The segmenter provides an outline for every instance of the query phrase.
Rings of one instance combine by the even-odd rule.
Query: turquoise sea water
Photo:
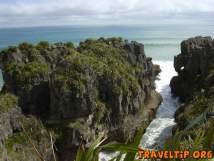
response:
[[[214,35],[214,25],[205,26],[201,25],[188,26],[162,25],[158,25],[154,26],[140,26],[136,27],[118,26],[94,27],[73,26],[57,27],[42,27],[20,28],[16,28],[0,29],[0,48],[4,48],[10,45],[16,45],[21,42],[25,41],[29,42],[34,43],[45,40],[50,42],[54,42],[63,41],[63,42],[70,41],[74,42],[76,44],[88,38],[109,37],[122,37],[129,40],[133,40],[141,42],[145,44],[147,55],[152,57],[157,60],[171,60],[176,53],[179,52],[179,45],[182,40],[192,36],[203,35]]]
[[[152,26],[104,26],[100,27],[96,26],[92,26],[88,27],[84,26],[75,26],[53,27],[41,27],[19,28],[4,28],[0,29],[0,49],[5,48],[8,46],[15,45],[25,41],[29,42],[34,43],[41,41],[48,41],[52,43],[61,41],[64,42],[71,41],[76,44],[88,38],[109,37],[123,37],[124,39],[133,40],[144,43],[145,47],[146,55],[151,57],[155,60],[159,60],[163,61],[170,60],[172,61],[174,56],[180,52],[180,48],[179,45],[181,41],[187,38],[194,36],[201,35],[205,36],[209,35],[214,36],[214,25],[190,25],[186,26],[178,25],[180,26],[172,25],[154,25]],[[1,79],[2,76],[0,74],[0,81]]]

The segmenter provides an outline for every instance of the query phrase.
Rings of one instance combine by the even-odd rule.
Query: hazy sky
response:
[[[214,0],[0,0],[0,27],[26,26],[61,25],[77,25],[81,24],[90,25],[115,25],[124,24],[128,25],[137,24],[166,24],[173,23],[171,24],[184,23],[209,23],[214,21]]]

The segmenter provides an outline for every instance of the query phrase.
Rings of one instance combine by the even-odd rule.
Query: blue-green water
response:
[[[126,26],[103,26],[98,27],[75,26],[53,27],[42,27],[20,28],[4,28],[0,29],[0,49],[9,46],[18,44],[25,41],[33,43],[36,43],[40,41],[48,41],[52,43],[61,41],[64,42],[71,41],[76,44],[88,38],[109,37],[123,37],[124,39],[133,40],[144,43],[145,47],[146,54],[151,57],[155,60],[173,60],[174,55],[178,54],[180,51],[179,43],[183,40],[190,37],[200,35],[205,36],[209,35],[214,36],[214,25],[190,25],[186,26],[166,25],[155,25],[153,26],[135,26],[130,27]],[[0,74],[0,81],[2,76]]]
[[[56,27],[43,27],[21,28],[14,28],[0,29],[0,48],[4,48],[10,45],[16,45],[21,42],[25,41],[29,42],[34,43],[45,40],[54,43],[54,42],[63,41],[63,42],[70,41],[74,42],[76,44],[88,38],[108,37],[119,36],[129,40],[133,40],[141,42],[145,44],[145,48],[148,56],[152,57],[156,60],[172,60],[174,55],[179,52],[179,45],[182,40],[192,36],[201,35],[214,35],[214,25],[204,26],[205,25],[183,26],[178,26],[172,25],[168,26],[164,25],[158,25],[154,26],[139,26],[135,27],[119,26],[93,27],[74,26]]]

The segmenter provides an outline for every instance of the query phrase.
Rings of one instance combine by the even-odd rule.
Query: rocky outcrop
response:
[[[81,42],[79,46],[75,47],[70,43],[61,43],[50,45],[46,42],[42,42],[35,46],[25,43],[19,45],[19,47],[11,47],[1,52],[1,67],[3,71],[4,85],[3,92],[11,92],[19,98],[19,105],[24,113],[34,115],[42,119],[44,124],[55,131],[59,137],[56,143],[59,152],[60,160],[66,160],[65,156],[67,157],[73,147],[77,147],[82,139],[87,147],[100,133],[104,133],[111,140],[124,141],[128,139],[132,139],[135,133],[136,129],[140,128],[144,122],[150,122],[155,115],[156,110],[161,101],[160,95],[155,92],[154,82],[160,70],[159,66],[153,65],[152,59],[145,56],[143,44],[125,41],[119,38],[113,38],[107,39],[101,38],[97,40],[88,40]]]
[[[175,119],[177,123],[177,127],[174,128],[174,132],[177,130],[182,130],[184,129],[193,122],[199,122],[197,121],[206,122],[212,122],[212,119],[207,117],[200,117],[195,121],[194,121],[197,117],[201,115],[206,111],[213,112],[214,88],[214,40],[210,37],[194,37],[196,38],[191,38],[182,42],[181,45],[181,54],[177,55],[174,59],[174,67],[178,74],[178,76],[173,77],[170,83],[170,86],[173,94],[180,97],[183,102],[182,106],[177,110],[175,115]],[[201,122],[199,126],[194,126],[195,129],[200,129]],[[207,120],[200,120],[205,119]]]
[[[203,88],[207,89],[212,92],[213,81],[214,75],[213,77],[214,59],[214,39],[213,41],[211,37],[196,37],[183,41],[181,44],[181,54],[180,54],[174,58],[174,65],[175,69],[178,74],[179,75],[174,77],[171,81],[170,86],[172,90],[172,93],[176,95],[181,97],[183,99],[187,98],[192,95],[193,91],[198,88],[202,89]]]
[[[14,131],[20,131],[21,128],[17,120],[20,120],[22,116],[21,111],[21,109],[17,107],[17,100],[15,96],[8,94],[4,94],[6,95],[1,95],[0,100],[1,105],[0,106],[0,142],[0,147],[2,147],[3,143],[4,140],[12,136]]]
[[[49,134],[42,124],[36,118],[30,117],[25,117],[22,113],[21,108],[17,106],[17,98],[10,94],[6,93],[0,95],[0,160],[5,161],[5,160],[14,161],[36,161],[40,160],[39,153],[41,157],[48,161],[53,161],[53,155],[52,151],[50,138]],[[37,154],[37,150],[38,152],[39,154]]]

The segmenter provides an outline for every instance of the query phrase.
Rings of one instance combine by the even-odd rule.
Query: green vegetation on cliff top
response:
[[[100,39],[98,40],[87,40],[79,45],[78,49],[70,49],[68,55],[64,58],[65,66],[59,68],[54,71],[55,79],[55,83],[59,86],[61,90],[66,91],[70,91],[75,94],[77,99],[82,98],[86,95],[89,89],[88,84],[91,84],[95,87],[89,91],[94,93],[90,95],[94,98],[95,103],[92,110],[94,112],[96,121],[97,122],[101,121],[103,117],[110,113],[110,109],[111,103],[106,100],[102,99],[99,94],[103,92],[99,85],[102,85],[111,92],[111,97],[117,96],[126,97],[130,100],[136,97],[141,89],[140,84],[141,80],[139,80],[138,73],[142,73],[144,70],[142,64],[138,64],[134,66],[128,62],[128,53],[121,46],[121,39],[109,40]]]
[[[87,94],[86,89],[91,85],[93,89],[90,89],[93,94],[89,93],[95,98],[92,98],[93,107],[92,111],[96,123],[100,123],[105,115],[109,115],[111,109],[109,107],[114,97],[118,98],[125,97],[124,101],[128,108],[133,105],[130,100],[134,100],[141,91],[142,82],[144,69],[144,64],[136,61],[134,65],[128,61],[128,52],[120,45],[125,42],[121,38],[103,39],[102,38],[97,40],[87,40],[84,42],[80,43],[79,47],[74,47],[73,43],[60,44],[50,44],[46,42],[41,42],[36,45],[25,43],[20,44],[18,47],[12,47],[3,51],[2,52],[1,60],[3,65],[3,71],[10,76],[17,86],[29,91],[36,85],[43,81],[49,82],[50,77],[56,77],[53,79],[54,87],[58,90],[64,90],[60,96],[65,95],[65,102],[67,98],[66,93],[71,99],[72,95],[69,93],[75,93],[76,97],[75,100],[78,100]],[[8,139],[6,145],[10,150],[14,143],[16,143],[23,138],[21,133]],[[100,95],[102,92],[111,95],[110,101],[103,99]],[[82,124],[77,122],[72,125],[78,129]],[[99,86],[104,86],[108,91],[99,91],[101,87]],[[9,60],[9,62],[4,63],[4,59]],[[39,128],[38,132],[42,132]],[[36,136],[34,133],[32,137]]]
[[[137,68],[132,67],[127,61],[127,56],[124,50],[112,47],[102,42],[97,41],[93,41],[93,42],[85,44],[81,44],[79,51],[81,52],[74,51],[64,59],[70,62],[69,69],[64,70],[64,73],[61,72],[58,76],[59,79],[63,80],[68,86],[72,86],[82,88],[88,79],[86,72],[92,72],[95,76],[108,78],[111,83],[115,83],[113,87],[114,92],[119,94],[123,91],[128,91],[130,90],[134,92],[139,88],[138,80],[135,76],[135,71]],[[122,88],[120,89],[116,87]]]
[[[4,68],[5,73],[12,75],[16,78],[17,83],[21,83],[25,82],[24,86],[26,85],[39,76],[47,76],[51,71],[51,66],[53,65],[51,61],[53,58],[58,56],[65,60],[69,61],[71,65],[65,70],[58,75],[58,79],[62,81],[66,82],[67,85],[72,86],[78,87],[80,91],[83,90],[84,83],[87,81],[86,70],[92,71],[98,76],[104,76],[110,80],[115,86],[114,91],[119,94],[121,93],[121,90],[128,92],[131,91],[134,95],[138,91],[139,85],[138,81],[140,81],[135,77],[138,73],[143,71],[143,66],[141,65],[132,66],[127,60],[128,54],[120,46],[122,42],[122,38],[115,38],[105,39],[101,38],[97,40],[87,40],[84,42],[82,42],[78,48],[74,48],[74,46],[72,43],[60,44],[55,44],[51,45],[47,42],[40,42],[35,46],[31,44],[25,42],[21,44],[17,47],[10,47],[1,53],[6,55],[13,52],[22,53],[20,57],[15,60],[12,57],[9,64],[8,62]],[[68,53],[64,56],[63,54],[68,51]],[[19,63],[20,58],[23,63]],[[65,48],[61,52],[61,48]],[[57,48],[60,50],[53,50]]]

